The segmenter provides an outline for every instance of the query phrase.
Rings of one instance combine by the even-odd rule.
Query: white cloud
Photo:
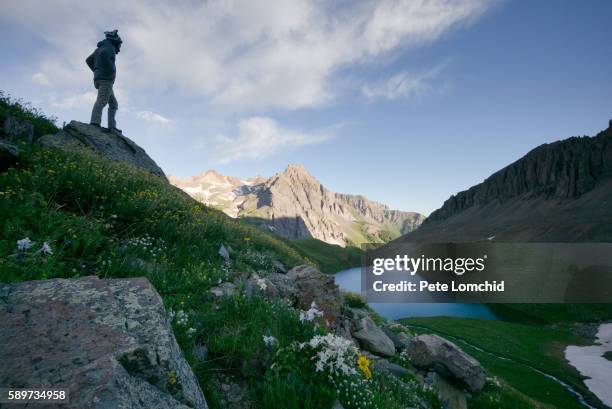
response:
[[[295,109],[320,106],[334,99],[337,91],[331,86],[333,77],[341,69],[357,64],[373,63],[401,49],[427,44],[454,29],[470,23],[480,16],[495,0],[370,0],[356,2],[324,2],[316,0],[266,0],[183,2],[108,0],[103,8],[93,7],[87,2],[59,0],[40,13],[40,2],[33,0],[2,2],[0,18],[40,36],[47,48],[46,59],[36,71],[45,73],[53,85],[60,87],[82,87],[92,77],[83,60],[93,49],[103,30],[117,27],[124,40],[124,46],[118,58],[118,82],[132,90],[151,91],[176,90],[186,95],[201,97],[224,110],[235,111],[263,111],[270,108]]]
[[[134,113],[136,117],[145,121],[163,125],[171,124],[172,120],[154,112],[150,111],[138,111]]]
[[[261,159],[271,156],[281,150],[290,150],[301,146],[325,142],[334,136],[333,130],[329,129],[314,133],[310,133],[283,128],[273,119],[266,117],[250,117],[240,121],[238,125],[238,135],[231,137],[220,135],[216,137],[216,145],[213,150],[217,163],[227,163],[239,160],[249,159],[254,160]]]
[[[406,71],[400,72],[381,82],[362,86],[362,94],[369,99],[383,98],[390,100],[423,96],[433,90],[432,82],[444,68],[446,64],[442,65],[438,65],[426,71],[422,72],[414,73]]]
[[[32,75],[32,80],[41,85],[46,86],[50,85],[51,83],[48,78],[44,73],[40,72],[37,72]]]
[[[49,94],[49,102],[52,106],[63,110],[67,110],[76,108],[80,108],[83,106],[87,106],[92,107],[98,95],[94,92],[83,92],[83,93],[63,95],[64,96],[58,97],[53,94]]]

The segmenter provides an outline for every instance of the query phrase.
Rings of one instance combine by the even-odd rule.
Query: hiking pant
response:
[[[108,103],[108,128],[116,128],[115,114],[116,114],[118,107],[118,103],[113,92],[113,81],[107,80],[98,80],[94,82],[95,87],[98,91],[97,98],[93,108],[90,123],[100,125],[102,118],[102,110]]]

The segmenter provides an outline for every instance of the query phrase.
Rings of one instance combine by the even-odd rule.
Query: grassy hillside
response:
[[[222,385],[238,385],[244,393],[242,400],[244,407],[277,409],[308,408],[312,409],[331,408],[337,398],[347,409],[358,408],[400,409],[404,403],[414,406],[421,398],[417,386],[408,391],[383,375],[370,375],[367,358],[357,366],[357,352],[352,350],[336,355],[328,364],[350,369],[354,372],[332,373],[333,366],[321,371],[315,367],[318,352],[328,354],[345,340],[331,335],[330,344],[320,343],[317,335],[326,336],[325,326],[302,320],[298,309],[283,302],[271,302],[257,295],[247,298],[240,288],[233,296],[216,299],[209,294],[211,287],[245,274],[256,273],[264,276],[273,270],[272,260],[278,260],[290,267],[307,261],[296,246],[199,203],[157,177],[128,165],[112,162],[88,152],[68,152],[23,145],[19,165],[0,174],[0,281],[5,282],[91,275],[110,277],[146,276],[159,292],[171,316],[177,341],[198,378],[211,409],[227,407]],[[38,112],[0,97],[0,112],[17,111],[39,123],[37,136],[54,129],[54,124]],[[325,266],[334,263],[329,248],[308,242],[301,251],[323,257]],[[232,265],[228,266],[217,252],[221,244],[231,247]],[[197,346],[207,345],[207,359],[196,358]]]
[[[353,247],[348,247],[344,248],[339,246],[326,243],[316,239],[303,239],[289,242],[290,245],[298,250],[302,254],[317,263],[321,271],[332,274],[347,268],[361,266],[361,261],[362,252],[359,248]]]
[[[401,320],[414,330],[423,333],[435,333],[448,337],[481,362],[488,371],[502,379],[512,387],[538,402],[558,408],[580,408],[584,407],[573,396],[560,385],[544,375],[525,365],[529,365],[554,376],[569,384],[583,394],[595,399],[582,383],[582,377],[564,358],[564,350],[567,345],[589,345],[592,341],[576,333],[570,324],[558,324],[553,326],[529,325],[498,321],[444,317],[414,318]],[[511,361],[499,357],[509,358]]]

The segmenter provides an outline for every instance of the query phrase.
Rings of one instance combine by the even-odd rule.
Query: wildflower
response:
[[[168,371],[167,376],[168,374],[168,383],[171,385],[175,385],[177,382],[177,377],[175,372],[171,370],[172,371]]]
[[[18,250],[23,251],[27,250],[27,249],[31,248],[34,243],[28,237],[25,238],[17,241],[17,246]]]
[[[263,341],[266,346],[266,347],[270,347],[274,346],[278,344],[278,339],[273,336],[268,336],[264,335],[263,337]]]
[[[259,290],[265,291],[267,288],[266,280],[256,275],[254,276],[257,286],[261,289]]]
[[[358,367],[363,374],[366,379],[371,379],[372,375],[371,371],[369,367],[370,362],[369,361],[365,356],[360,353],[358,353],[358,362],[357,360]]]
[[[44,242],[41,248],[41,252],[45,255],[52,255],[53,253],[53,252],[48,242]]]
[[[176,320],[177,324],[182,326],[186,326],[188,322],[188,316],[183,310],[179,310],[176,315]]]
[[[313,321],[315,318],[323,316],[323,312],[317,308],[316,303],[313,301],[309,310],[305,311],[301,311],[299,316],[300,322],[309,321]]]
[[[196,333],[196,329],[192,327],[189,327],[191,328],[187,329],[186,333],[188,337],[192,337]]]
[[[307,344],[300,344],[301,349],[307,346],[317,351],[314,359],[316,359],[315,366],[317,371],[327,370],[330,375],[342,375],[346,376],[358,374],[354,368],[354,361],[357,351],[352,342],[342,337],[332,334],[314,336]]]

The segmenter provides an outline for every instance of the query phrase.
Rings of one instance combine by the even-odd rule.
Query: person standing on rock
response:
[[[116,76],[115,58],[121,47],[122,41],[118,34],[118,30],[105,31],[105,39],[97,43],[97,48],[85,61],[94,74],[94,86],[98,90],[96,102],[93,107],[90,124],[99,127],[101,126],[102,114],[103,109],[108,103],[108,130],[120,134],[121,130],[116,127],[116,123],[115,116],[118,109],[118,104],[113,91],[113,87]]]

